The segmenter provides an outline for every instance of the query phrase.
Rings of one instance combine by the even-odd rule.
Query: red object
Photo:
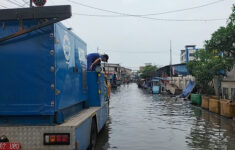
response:
[[[21,146],[20,143],[13,143],[5,142],[7,143],[3,142],[0,142],[0,150],[20,150]]]
[[[37,7],[41,7],[45,5],[47,1],[48,0],[33,0],[33,2]]]
[[[59,134],[61,133],[54,133],[56,134],[50,133],[46,134],[44,134],[44,145],[69,145],[70,143],[70,134],[66,133],[62,134],[64,133]]]
[[[62,141],[62,136],[60,135],[56,135],[56,142],[58,142],[58,143]]]
[[[68,135],[63,135],[62,138],[62,142],[66,142],[64,143],[68,142]]]

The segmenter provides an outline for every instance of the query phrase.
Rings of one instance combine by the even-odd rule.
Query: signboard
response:
[[[41,7],[45,5],[46,4],[46,0],[33,0],[33,2],[37,7]]]

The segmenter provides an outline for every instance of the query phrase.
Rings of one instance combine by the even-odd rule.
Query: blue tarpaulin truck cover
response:
[[[87,100],[88,98],[88,93],[86,83],[86,68],[87,64],[86,57],[87,52],[86,49],[86,43],[83,41],[60,23],[55,23],[0,43],[0,66],[1,70],[0,77],[0,116],[17,116],[22,115],[27,116],[37,115],[46,116],[55,115],[55,113]],[[17,32],[19,28],[19,21],[10,21],[0,21],[0,38]],[[24,20],[24,29],[38,24],[41,20]]]

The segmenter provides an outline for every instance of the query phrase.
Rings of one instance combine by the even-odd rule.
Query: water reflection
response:
[[[218,116],[209,112],[195,108],[194,107],[194,111],[201,112],[195,114],[196,118],[193,123],[193,125],[191,128],[190,134],[186,136],[186,141],[189,146],[193,149],[204,149],[213,150],[217,149],[219,150],[223,149],[228,150],[233,150],[235,149],[234,144],[235,139],[234,135],[235,135],[233,127],[234,126],[231,120],[225,119]]]
[[[101,150],[106,150],[110,148],[109,139],[109,135],[111,118],[109,118],[109,120],[106,125],[102,130],[99,135],[99,139],[98,137],[96,148],[97,147],[96,149]]]
[[[104,129],[99,136],[97,143],[97,150],[112,150],[116,149],[125,150],[173,150],[201,149],[206,150],[216,149],[235,150],[235,126],[232,120],[225,119],[217,116],[216,115],[192,106],[186,101],[179,100],[164,96],[150,94],[140,89],[139,90],[135,84],[131,84],[128,86],[123,86],[112,92],[110,104],[110,116],[109,121]]]

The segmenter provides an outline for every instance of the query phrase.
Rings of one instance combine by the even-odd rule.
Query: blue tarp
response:
[[[154,86],[152,87],[152,91],[154,94],[158,94],[160,91],[160,86]]]
[[[170,79],[161,77],[155,77],[151,80],[159,80],[170,81]]]
[[[88,99],[87,89],[83,87],[83,82],[85,86],[85,73],[87,63],[86,58],[86,43],[84,42],[60,23],[55,23],[33,31],[11,39],[0,44],[0,66],[1,70],[0,77],[0,115],[11,115],[15,116],[20,115],[54,115],[55,111],[64,109]],[[0,38],[17,32],[19,28],[19,21],[5,21],[4,24],[5,24],[4,28],[0,28]],[[41,20],[28,20],[24,22],[24,29],[38,24]],[[60,94],[55,95],[57,90]],[[49,34],[55,35],[52,38]],[[77,72],[73,70],[77,67]],[[50,54],[51,51],[56,54]],[[1,25],[4,22],[0,22]]]
[[[195,85],[193,81],[190,80],[185,89],[184,89],[182,94],[181,97],[184,98],[192,91]]]
[[[173,65],[172,68],[173,75],[185,75],[183,76],[189,75],[188,70],[187,72],[186,64],[183,64],[179,65]]]
[[[153,80],[152,78],[152,82],[158,82],[159,80],[154,78]]]

